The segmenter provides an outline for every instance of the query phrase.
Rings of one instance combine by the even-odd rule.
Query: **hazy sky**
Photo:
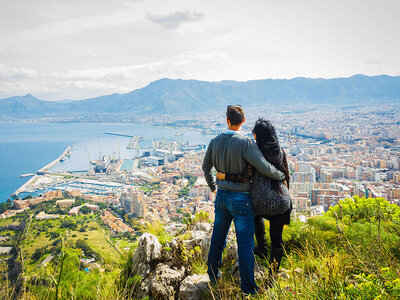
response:
[[[307,77],[346,77],[358,73],[373,75],[377,74],[400,75],[400,0],[201,0],[122,0],[0,0],[0,97],[19,95],[30,93],[40,98],[49,100],[68,99],[79,99],[117,92],[121,93],[145,86],[152,81],[165,77],[217,81],[228,79],[245,81],[253,79]]]

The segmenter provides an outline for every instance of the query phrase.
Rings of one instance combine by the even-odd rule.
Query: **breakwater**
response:
[[[67,156],[72,148],[71,146],[68,146],[62,154],[56,159],[45,166],[39,170],[37,172],[38,175],[42,175],[46,173],[48,169],[54,166],[55,165]]]
[[[110,132],[105,132],[104,134],[117,136],[128,137],[132,137],[130,138],[134,137],[134,136],[126,134],[120,133]]]
[[[14,192],[12,196],[17,197],[18,197],[19,194],[27,191],[29,186],[37,180],[39,176],[37,175],[35,175],[31,178],[25,183]]]

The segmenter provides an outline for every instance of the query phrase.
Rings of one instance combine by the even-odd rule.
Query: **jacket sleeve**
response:
[[[206,181],[212,192],[214,192],[216,189],[215,177],[213,176],[212,171],[211,171],[213,167],[212,158],[212,141],[214,140],[211,140],[207,150],[204,157],[202,167]]]
[[[255,142],[251,140],[249,140],[244,150],[244,159],[249,163],[255,167],[261,174],[275,180],[279,180],[280,181],[285,179],[285,175],[265,159],[262,153]]]

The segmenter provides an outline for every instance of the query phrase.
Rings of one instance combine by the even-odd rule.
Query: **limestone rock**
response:
[[[140,299],[146,297],[144,296],[148,296],[150,294],[150,290],[151,284],[152,281],[150,277],[147,277],[142,280],[138,288],[138,295]]]
[[[262,280],[268,273],[268,269],[265,267],[260,263],[256,260],[255,263],[255,279],[260,280]]]
[[[211,233],[212,227],[210,223],[196,223],[193,227],[193,231],[203,231],[207,233]]]
[[[201,246],[203,240],[208,237],[211,236],[212,229],[211,224],[207,223],[196,223],[191,231],[189,231],[191,238],[187,240],[183,241],[188,245],[189,248],[193,248],[197,246]]]
[[[133,264],[132,267],[134,270],[138,270],[139,264],[148,263],[159,258],[161,254],[161,250],[162,246],[159,242],[157,237],[149,233],[144,233],[139,239],[138,247],[132,259]],[[139,273],[141,272],[136,272]]]
[[[226,246],[225,253],[225,257],[224,261],[230,263],[234,261],[238,261],[238,249],[236,241],[229,241]]]
[[[185,278],[182,282],[180,286],[179,296],[178,300],[196,300],[201,299],[201,295],[207,290],[210,282],[209,278],[210,277],[206,274],[201,275],[195,274]]]
[[[200,246],[201,246],[202,253],[202,257],[203,259],[207,259],[211,243],[211,234],[210,236],[206,236],[201,242]]]
[[[290,273],[290,271],[283,268],[281,268],[277,275],[278,277],[283,279],[285,280],[289,280],[290,278],[289,271]]]
[[[152,280],[150,290],[152,298],[157,299],[174,299],[175,295],[178,291],[179,284],[183,279],[185,275],[185,269],[186,268],[182,267],[176,270],[171,268],[167,265],[163,264],[159,264],[156,269],[152,276]]]

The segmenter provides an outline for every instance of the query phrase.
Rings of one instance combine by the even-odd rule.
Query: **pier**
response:
[[[133,136],[129,142],[126,148],[129,149],[136,149],[139,141],[143,140],[143,138],[139,136]]]
[[[24,174],[20,175],[21,178],[30,177],[36,175],[33,173],[27,173],[29,174]]]
[[[65,157],[69,155],[72,148],[71,146],[68,146],[64,152],[56,159],[45,166],[39,170],[37,172],[38,175],[44,175],[47,171],[47,170],[55,165],[62,160],[66,158]]]

